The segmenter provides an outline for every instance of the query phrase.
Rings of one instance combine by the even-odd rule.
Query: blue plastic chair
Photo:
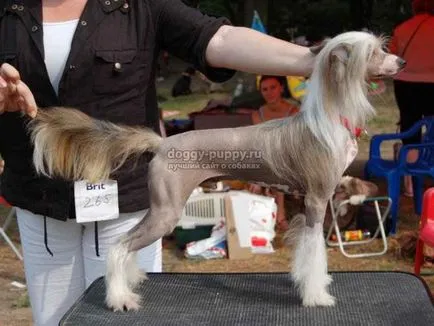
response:
[[[375,135],[371,138],[369,159],[366,164],[364,173],[367,180],[373,176],[386,178],[388,187],[388,195],[392,200],[391,214],[392,220],[391,233],[395,235],[398,215],[399,201],[402,175],[411,175],[413,181],[414,205],[416,213],[420,215],[422,206],[423,180],[425,176],[429,176],[433,177],[434,155],[433,147],[434,141],[434,117],[428,117],[419,121],[405,132],[400,133]],[[424,127],[426,128],[422,138],[421,144],[414,144],[402,146],[397,160],[387,160],[382,158],[380,149],[382,141],[400,140],[408,138],[416,134]],[[409,150],[418,148],[419,152],[418,160],[414,163],[407,163],[406,158]]]
[[[422,210],[424,179],[426,176],[434,178],[434,141],[432,142],[426,142],[419,144],[410,144],[403,147],[400,152],[398,161],[400,162],[400,167],[403,175],[411,175],[413,183],[414,201],[415,210],[418,215],[421,215]],[[407,152],[413,149],[418,150],[419,154],[418,160],[414,163],[406,163]]]

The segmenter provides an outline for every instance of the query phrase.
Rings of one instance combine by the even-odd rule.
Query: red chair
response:
[[[11,248],[20,260],[24,260],[19,250],[18,249],[14,244],[6,233],[6,231],[15,214],[15,208],[10,205],[1,195],[0,197],[0,205],[5,207],[10,208],[8,215],[6,216],[4,224],[0,227],[0,235],[6,242]]]
[[[425,191],[423,199],[422,215],[421,216],[419,236],[417,243],[416,252],[414,272],[416,275],[420,275],[420,270],[423,263],[424,259],[423,249],[425,244],[431,247],[434,247],[434,186]]]

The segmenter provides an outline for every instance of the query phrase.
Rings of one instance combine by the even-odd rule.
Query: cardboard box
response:
[[[252,257],[252,252],[250,246],[246,247],[242,247],[240,241],[236,225],[236,217],[234,216],[233,209],[232,201],[230,196],[225,196],[225,206],[226,220],[227,236],[227,240],[228,258],[237,260],[244,259],[248,259]],[[248,224],[249,222],[246,217],[244,223]]]

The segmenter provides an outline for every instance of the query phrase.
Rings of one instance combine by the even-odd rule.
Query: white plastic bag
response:
[[[224,258],[227,256],[226,249],[226,231],[225,218],[221,218],[220,222],[213,227],[210,237],[202,240],[190,242],[186,246],[185,253],[184,251],[185,257],[193,259],[207,259]]]

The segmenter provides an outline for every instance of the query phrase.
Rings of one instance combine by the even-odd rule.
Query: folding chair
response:
[[[334,210],[332,199],[330,199],[330,205],[332,217],[332,222],[326,237],[326,242],[328,246],[334,247],[338,246],[343,255],[349,258],[358,258],[382,255],[387,252],[387,240],[384,227],[384,223],[389,213],[391,207],[392,201],[389,197],[371,197],[366,199],[363,203],[374,202],[374,205],[379,224],[376,231],[370,238],[362,240],[352,241],[343,241],[338,223],[338,213],[343,205],[350,205],[350,200],[344,200]],[[353,254],[348,253],[345,249],[346,246],[360,245],[369,243],[376,239],[379,234],[381,234],[383,245],[382,251]],[[379,203],[377,203],[385,200],[388,204],[381,214]],[[331,239],[333,231],[334,230],[336,234],[337,241],[332,241]]]
[[[7,215],[4,223],[0,228],[0,234],[6,242],[11,248],[20,260],[24,260],[20,252],[16,246],[14,244],[6,233],[6,231],[15,215],[15,208],[10,205],[4,198],[0,196],[0,205],[10,208],[8,215]]]

